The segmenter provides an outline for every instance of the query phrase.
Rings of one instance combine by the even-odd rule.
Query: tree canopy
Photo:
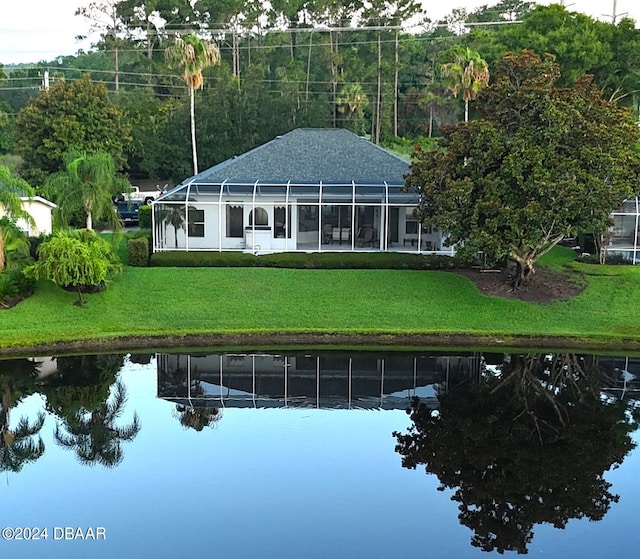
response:
[[[559,68],[550,55],[543,57],[527,50],[520,55],[509,55],[496,65],[495,81],[477,97],[477,105],[481,119],[442,128],[442,149],[429,152],[416,148],[406,186],[415,188],[422,194],[418,214],[423,223],[448,230],[450,244],[460,243],[459,252],[470,256],[482,251],[492,264],[508,257],[517,264],[516,286],[533,273],[536,260],[567,236],[575,234],[580,230],[598,232],[608,229],[610,212],[637,189],[640,165],[636,144],[640,139],[640,132],[629,110],[607,101],[589,76],[581,77],[572,87],[558,88]]]
[[[65,154],[73,150],[91,153],[106,150],[113,158],[118,170],[126,163],[125,152],[130,142],[130,127],[125,122],[122,110],[110,100],[105,84],[92,82],[90,76],[86,75],[75,81],[58,80],[53,83],[49,90],[41,91],[39,95],[32,97],[16,118],[16,151],[24,160],[24,176],[33,183],[43,183],[46,176],[64,169]]]

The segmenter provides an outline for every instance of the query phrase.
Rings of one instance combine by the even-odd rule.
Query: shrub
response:
[[[301,253],[285,252],[256,256],[248,253],[232,252],[193,252],[178,251],[172,252],[155,253],[151,257],[151,265],[162,267],[265,267],[311,269],[413,269],[420,270],[451,269],[460,265],[456,259],[445,255],[428,255],[397,253],[343,253],[337,252],[315,253]]]
[[[84,229],[75,231],[59,231],[48,241],[42,244],[39,249],[39,260],[34,264],[28,267],[24,271],[27,276],[35,279],[40,278],[51,280],[57,285],[63,288],[73,287],[78,293],[78,305],[83,305],[82,291],[95,291],[104,287],[122,268],[122,264],[109,243],[96,235],[94,231]]]
[[[139,267],[147,267],[149,264],[149,243],[147,237],[139,237],[137,238],[130,238],[127,243],[128,255],[128,262],[130,266]]]
[[[0,306],[7,306],[6,303],[10,300],[18,296],[19,290],[14,280],[11,276],[12,275],[4,273],[6,274],[0,274]]]
[[[152,225],[152,209],[150,205],[143,205],[138,208],[138,215],[139,225],[141,229],[151,229]]]
[[[161,267],[251,267],[256,265],[257,257],[251,254],[235,252],[191,252],[177,251],[173,252],[154,253],[151,257],[151,265]]]
[[[26,276],[22,270],[11,272],[9,275],[15,284],[19,292],[19,296],[25,297],[30,296],[34,292],[36,283],[34,279]]]

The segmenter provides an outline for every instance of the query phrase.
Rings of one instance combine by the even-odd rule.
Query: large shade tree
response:
[[[71,151],[84,151],[88,153],[106,150],[113,158],[118,170],[125,164],[125,152],[130,143],[130,126],[125,121],[123,111],[110,100],[105,84],[93,82],[90,76],[86,75],[80,79],[70,82],[59,80],[35,97],[31,98],[25,107],[21,109],[16,119],[15,140],[15,150],[24,160],[24,176],[34,184],[43,183],[48,175],[63,170],[65,165],[65,155]]]
[[[183,70],[183,77],[189,92],[192,154],[194,175],[198,173],[195,119],[195,89],[201,89],[204,83],[203,70],[220,62],[220,52],[216,44],[199,38],[193,34],[182,37],[177,37],[172,45],[166,49],[165,56],[168,63],[173,66],[180,66]]]
[[[481,250],[493,264],[507,258],[516,263],[515,286],[521,285],[534,271],[535,262],[566,236],[574,235],[580,230],[598,232],[608,229],[610,212],[637,188],[640,163],[635,145],[640,139],[640,133],[630,111],[602,98],[601,92],[588,76],[581,78],[570,88],[558,88],[555,83],[559,76],[558,67],[550,55],[543,58],[527,50],[520,55],[508,55],[497,65],[495,82],[479,95],[477,105],[482,119],[441,129],[443,149],[430,152],[416,149],[406,185],[416,188],[422,196],[418,212],[421,221],[449,231],[449,244],[462,243],[458,251],[469,256]]]

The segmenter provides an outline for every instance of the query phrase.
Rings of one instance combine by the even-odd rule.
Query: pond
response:
[[[551,557],[623,557],[640,544],[639,432],[640,358],[544,353],[535,354],[444,351],[405,353],[384,350],[363,352],[321,351],[60,356],[0,361],[0,528],[2,557],[120,557],[316,558],[417,556],[433,558],[484,557],[521,553]]]

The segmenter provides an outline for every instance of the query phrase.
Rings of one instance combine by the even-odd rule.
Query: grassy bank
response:
[[[39,284],[35,295],[11,309],[0,311],[0,350],[82,340],[97,341],[133,337],[233,334],[292,334],[469,335],[483,338],[492,337],[508,342],[518,337],[568,338],[589,346],[640,347],[640,267],[600,266],[570,263],[574,269],[585,274],[589,286],[572,300],[543,305],[483,296],[467,278],[447,272],[402,270],[316,270],[229,268],[128,268],[104,293],[87,296],[87,304],[82,308],[72,305],[77,295],[65,292],[45,281]],[[561,251],[547,259],[547,264],[556,267],[566,264],[568,254]]]

